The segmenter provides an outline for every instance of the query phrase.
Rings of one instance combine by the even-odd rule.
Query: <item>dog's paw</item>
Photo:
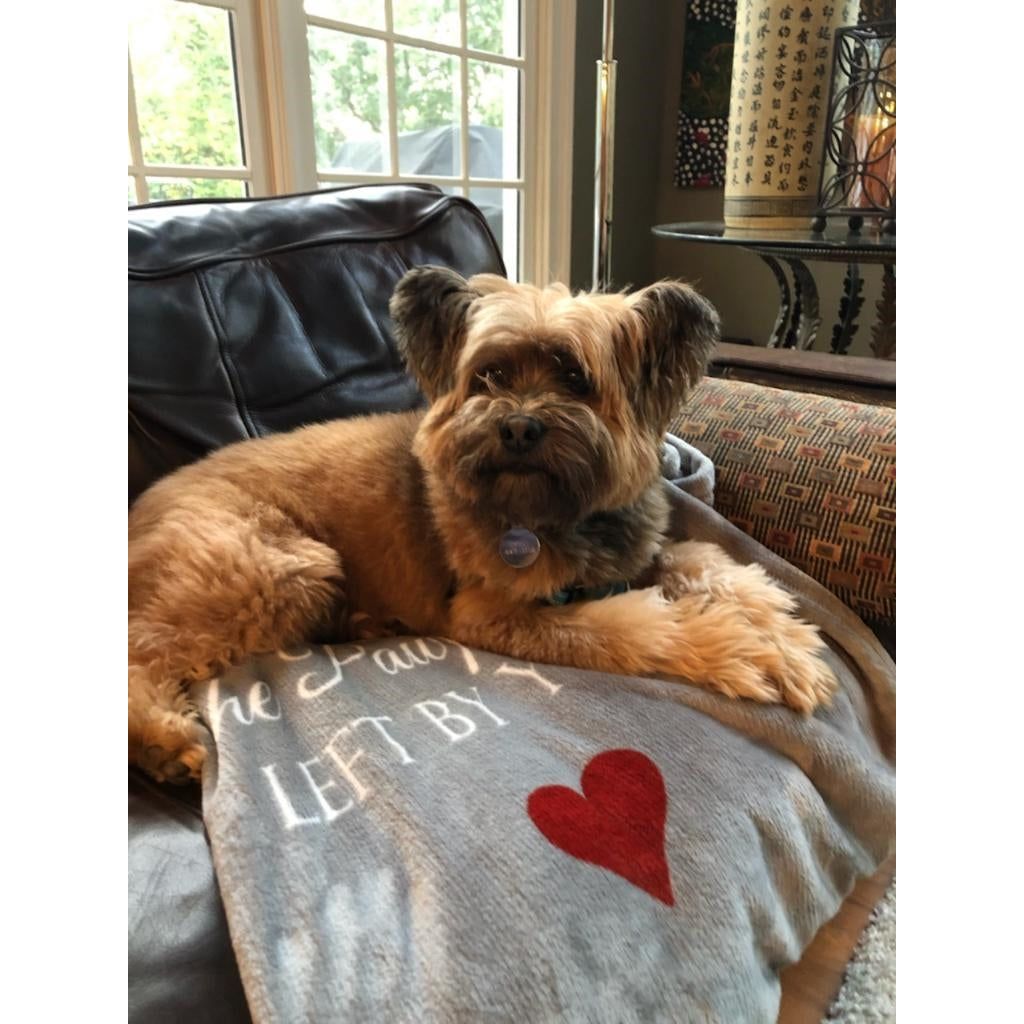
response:
[[[201,779],[201,773],[206,754],[205,748],[199,744],[193,744],[181,749],[169,750],[159,745],[151,745],[145,748],[139,760],[139,765],[158,782],[167,782],[177,784],[183,784]]]
[[[348,635],[352,640],[369,641],[407,635],[411,630],[397,619],[391,619],[381,622],[365,613],[357,612],[350,615],[348,619]]]
[[[810,715],[818,706],[829,704],[838,684],[831,669],[821,656],[826,646],[815,626],[781,613],[766,631],[768,639],[778,652],[779,660],[774,676],[783,703],[800,712]]]
[[[197,720],[181,715],[164,714],[158,726],[148,729],[144,740],[137,744],[130,754],[130,759],[155,780],[162,783],[185,784],[194,781],[200,781],[206,756],[206,748],[202,741],[204,728]]]
[[[807,715],[829,700],[837,684],[829,666],[819,657],[825,646],[815,628],[791,616],[785,596],[774,606],[751,609],[732,595],[716,600],[705,595],[690,595],[671,603],[679,618],[670,642],[673,672],[727,696],[784,705]]]

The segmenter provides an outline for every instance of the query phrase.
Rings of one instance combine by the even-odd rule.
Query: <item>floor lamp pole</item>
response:
[[[593,261],[593,289],[600,291],[607,291],[611,284],[611,247],[614,147],[614,116],[616,71],[617,63],[613,58],[614,12],[614,0],[604,0],[602,58],[597,61],[597,85],[595,183],[595,215]]]

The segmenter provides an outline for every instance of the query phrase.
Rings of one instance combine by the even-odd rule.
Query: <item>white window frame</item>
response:
[[[132,147],[129,174],[134,177],[139,203],[148,199],[144,176],[227,178],[248,181],[253,196],[317,190],[319,183],[426,182],[467,191],[471,188],[499,188],[520,190],[519,223],[506,225],[506,231],[523,229],[516,246],[519,256],[518,278],[540,284],[570,278],[572,144],[576,0],[520,0],[522,53],[517,58],[466,47],[466,0],[459,0],[460,38],[456,46],[393,32],[392,0],[385,0],[385,29],[372,29],[305,14],[302,0],[182,0],[231,11],[235,14],[236,66],[246,160],[244,166],[227,168],[159,166],[143,164],[130,74],[129,79],[129,133]],[[459,60],[461,72],[461,125],[468,125],[468,59],[519,69],[523,77],[521,127],[520,176],[500,179],[474,179],[469,176],[467,131],[462,131],[461,175],[446,177],[399,174],[394,98],[393,52],[396,44],[452,55]],[[391,173],[350,173],[318,172],[316,165],[312,95],[308,60],[307,23],[384,41],[387,48],[389,122]]]
[[[260,51],[257,35],[256,5],[266,0],[183,0],[196,6],[219,9],[232,13],[235,43],[234,64],[238,93],[241,140],[244,157],[243,164],[234,166],[180,165],[163,165],[144,162],[136,105],[130,53],[128,83],[128,127],[130,154],[128,173],[135,183],[137,202],[149,202],[148,177],[223,179],[239,180],[248,185],[249,194],[255,196],[272,194],[273,188],[266,145],[264,99],[260,89],[261,72]]]

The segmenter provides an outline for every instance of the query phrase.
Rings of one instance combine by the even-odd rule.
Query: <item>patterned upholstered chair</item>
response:
[[[707,377],[675,421],[671,430],[706,453],[716,466],[716,508],[740,528],[832,590],[889,645],[895,628],[895,409],[746,382]]]

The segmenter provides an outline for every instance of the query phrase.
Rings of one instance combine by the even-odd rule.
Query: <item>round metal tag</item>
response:
[[[515,568],[524,568],[533,564],[539,556],[540,550],[540,542],[536,535],[527,529],[523,528],[512,528],[503,535],[499,542],[499,553],[503,560],[509,565]]]

